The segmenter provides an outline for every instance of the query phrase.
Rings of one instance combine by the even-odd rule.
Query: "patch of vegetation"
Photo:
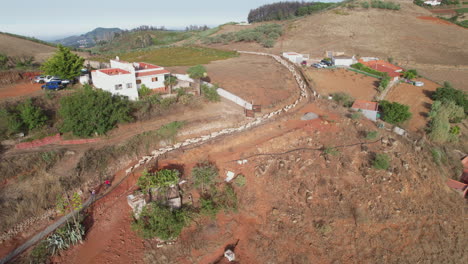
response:
[[[27,133],[41,128],[45,125],[49,118],[45,115],[44,110],[40,107],[33,103],[32,99],[28,99],[17,105],[8,106],[0,110],[0,134],[2,138],[7,138],[13,134],[22,132]]]
[[[431,140],[435,142],[441,143],[448,142],[454,142],[458,140],[458,136],[460,133],[460,128],[457,126],[451,126],[450,122],[451,123],[457,123],[462,121],[466,116],[464,110],[461,106],[456,105],[454,101],[446,99],[442,101],[435,101],[432,106],[429,115],[430,119],[428,131],[428,135]]]
[[[368,140],[372,140],[376,139],[378,135],[378,131],[368,131],[366,134],[366,135],[365,139]]]
[[[335,3],[329,3],[315,2],[311,3],[303,2],[296,2],[281,2],[269,4],[264,5],[250,11],[248,15],[248,19],[249,23],[265,21],[280,20],[284,20],[293,18],[297,16],[302,16],[306,15],[322,10],[333,7],[339,5]]]
[[[411,70],[408,70],[403,73],[403,77],[409,80],[416,78],[419,76],[417,72],[417,70],[413,69],[409,69]]]
[[[128,122],[132,120],[130,103],[127,98],[117,95],[113,95],[109,92],[98,89],[94,90],[88,85],[81,90],[61,99],[60,104],[59,115],[64,119],[61,128],[61,132],[71,132],[75,135],[81,137],[89,137],[95,135],[103,135],[116,126],[117,123]]]
[[[47,248],[51,255],[55,255],[59,252],[63,250],[68,249],[70,246],[75,245],[82,241],[84,237],[85,231],[83,224],[79,221],[69,221],[62,227],[58,229],[44,241],[46,241]]]
[[[337,102],[339,104],[345,107],[351,107],[355,101],[353,97],[350,95],[346,93],[340,92],[336,93],[331,94],[333,100]]]
[[[214,102],[219,102],[221,99],[220,95],[217,93],[217,89],[220,87],[216,84],[212,85],[214,86],[209,86],[206,84],[202,84],[201,87],[202,93],[205,98],[209,101]]]
[[[192,169],[192,177],[194,180],[194,184],[197,188],[201,188],[201,193],[205,193],[209,190],[214,188],[216,182],[216,178],[217,178],[219,174],[218,169],[215,165],[210,163],[206,161],[205,161],[198,164],[197,165],[197,166]]]
[[[391,79],[389,75],[386,72],[385,74],[381,79],[378,89],[378,90],[382,92],[383,91],[387,88],[389,84]]]
[[[389,123],[394,124],[399,124],[405,121],[410,119],[412,115],[410,111],[409,110],[409,106],[401,104],[396,102],[380,101],[379,104],[380,109],[381,107],[382,113],[382,120]]]
[[[340,153],[337,148],[331,147],[324,147],[323,152],[324,155],[329,156],[336,156],[340,154]]]
[[[242,174],[238,174],[234,181],[234,182],[237,186],[241,187],[245,186],[246,182],[246,177]]]
[[[138,94],[140,99],[144,98],[151,94],[152,90],[145,85],[143,83],[138,90]]]
[[[362,8],[368,9],[370,6],[371,5],[367,2],[361,2],[360,4]],[[419,0],[421,1],[423,0]]]
[[[395,10],[400,10],[400,4],[392,2],[389,2],[377,0],[372,0],[371,3],[371,7],[374,8],[384,9]]]
[[[205,44],[221,43],[226,44],[233,42],[256,42],[260,44],[265,47],[269,48],[273,47],[277,39],[283,34],[283,30],[281,25],[275,24],[264,24],[251,29],[247,29],[241,30],[237,32],[233,32],[222,34],[215,36],[206,38],[204,41]]]
[[[358,70],[380,77],[384,77],[387,73],[381,72],[373,69],[364,65],[365,64],[359,63],[355,63],[357,64],[352,64],[351,67]]]
[[[463,108],[465,113],[468,114],[468,93],[464,91],[453,88],[453,86],[448,82],[444,82],[444,83],[443,87],[441,87],[437,88],[434,94],[432,95],[432,99],[436,101],[451,101],[455,102],[455,104]]]
[[[138,219],[132,224],[132,228],[143,238],[148,239],[156,237],[165,240],[171,240],[177,238],[180,234],[182,230],[190,221],[191,211],[185,207],[178,210],[171,210],[169,207],[152,202],[144,207]]]
[[[390,164],[390,158],[388,155],[380,153],[377,153],[374,158],[372,162],[372,166],[376,169],[381,170],[386,170],[389,168]]]
[[[431,152],[434,162],[438,165],[446,164],[448,161],[447,156],[444,150],[440,149],[440,148],[435,147],[431,149]]]
[[[174,142],[175,140],[175,138],[179,130],[184,126],[185,122],[181,121],[174,121],[172,122],[162,126],[157,131],[157,135],[161,138],[165,140],[170,140],[168,141]]]
[[[127,61],[143,61],[163,66],[189,66],[201,64],[207,64],[212,61],[232,58],[238,56],[238,53],[234,51],[228,51],[203,47],[187,46],[182,46],[178,47],[170,47],[154,49],[142,51],[134,51],[122,54],[118,54],[121,59]],[[107,61],[112,58],[115,58],[115,54],[104,56],[95,59],[102,61]]]
[[[164,189],[179,182],[179,178],[180,174],[179,171],[175,170],[164,169],[150,174],[147,170],[143,171],[142,176],[138,177],[137,186],[146,194],[150,189],[155,188],[160,188]]]
[[[351,117],[352,120],[357,120],[361,118],[362,116],[363,115],[359,112],[356,112],[352,113],[350,117]]]

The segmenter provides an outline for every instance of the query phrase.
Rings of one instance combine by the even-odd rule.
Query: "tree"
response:
[[[207,162],[203,162],[199,164],[192,170],[192,176],[194,179],[194,183],[197,188],[201,187],[203,193],[209,188],[213,187],[213,186],[215,182],[217,176],[218,178],[218,169],[214,165]]]
[[[84,59],[77,55],[71,52],[70,49],[65,47],[61,45],[58,45],[58,49],[54,56],[49,59],[42,65],[41,69],[45,74],[52,75],[67,79],[72,79],[79,75],[84,63]]]
[[[409,106],[397,103],[397,102],[380,101],[379,104],[383,114],[382,119],[388,123],[397,124],[401,123],[411,118],[412,114],[409,111]]]
[[[417,72],[415,69],[411,69],[403,73],[403,77],[409,80],[413,79],[417,77],[418,77],[418,73]]]
[[[29,99],[24,102],[18,106],[19,114],[20,117],[23,123],[27,126],[28,130],[30,130],[44,126],[48,118],[47,117],[43,112],[41,108],[33,105],[31,99]]]
[[[173,86],[177,85],[178,81],[177,77],[175,76],[170,75],[165,79],[164,84],[165,86],[169,88],[169,94],[173,94],[172,93]]]
[[[88,137],[94,134],[102,135],[114,127],[118,123],[132,121],[130,103],[126,97],[117,95],[113,95],[109,92],[98,89],[94,91],[88,84],[83,89],[69,96],[62,98],[60,102],[59,114],[63,119],[61,130],[63,132],[73,132],[74,135],[82,137]]]
[[[372,166],[377,169],[382,170],[386,170],[389,168],[390,164],[390,158],[388,155],[384,154],[378,153],[372,162]]]
[[[207,71],[205,67],[201,65],[197,65],[188,69],[187,72],[189,75],[189,77],[196,80],[198,94],[201,95],[201,90],[200,79],[207,76]]]
[[[142,84],[138,90],[139,97],[140,99],[145,97],[149,95],[150,93],[151,95],[152,90],[147,87],[146,85]]]
[[[201,89],[205,98],[210,101],[215,102],[221,101],[220,100],[220,95],[217,93],[218,85],[215,84],[215,85],[210,86],[206,84],[202,84],[201,87]]]

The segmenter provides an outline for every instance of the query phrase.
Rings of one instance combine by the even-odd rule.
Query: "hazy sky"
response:
[[[232,0],[228,1],[214,0],[80,0],[43,0],[39,1],[27,0],[1,0],[0,31],[7,32],[49,40],[66,36],[85,33],[97,27],[119,27],[123,29],[129,29],[141,25],[164,26],[168,28],[183,28],[188,25],[192,24],[213,26],[232,21],[246,21],[249,10],[264,4],[278,2],[273,0]],[[336,0],[322,0],[322,2],[336,2]]]

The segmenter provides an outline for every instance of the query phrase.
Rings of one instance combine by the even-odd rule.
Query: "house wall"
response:
[[[147,87],[151,89],[160,89],[165,88],[164,82],[165,78],[164,74],[159,74],[161,75],[154,75],[139,77],[136,78],[136,80],[141,80],[141,84],[138,84],[138,90],[143,84]],[[154,82],[151,79],[155,77],[159,78],[158,79],[158,81]]]
[[[92,74],[93,85],[97,88],[116,94],[126,96],[131,100],[138,100],[139,96],[138,95],[135,78],[133,74],[108,75],[98,71],[94,71],[90,74]],[[116,90],[114,86],[118,84],[122,84],[122,90]],[[132,83],[132,88],[127,88],[128,83]]]
[[[111,69],[112,68],[119,68],[131,72],[129,73],[134,73],[135,71],[135,70],[132,64],[130,63],[113,60],[110,60]]]
[[[363,109],[352,108],[353,110],[361,112],[365,117],[373,121],[377,121],[377,115],[378,111],[367,110]]]

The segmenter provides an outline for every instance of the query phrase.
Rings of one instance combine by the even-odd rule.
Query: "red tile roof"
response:
[[[143,69],[153,69],[162,68],[159,66],[147,63],[141,62],[138,63],[140,68]]]
[[[130,74],[130,72],[119,68],[110,68],[106,69],[103,69],[97,70],[108,75],[115,75],[126,74]]]
[[[377,111],[378,109],[378,104],[377,102],[373,102],[362,100],[356,100],[352,106],[352,108],[360,109],[364,110]]]
[[[448,179],[446,182],[447,185],[451,188],[461,190],[465,190],[465,187],[466,189],[468,185],[461,182],[456,181],[451,179]]]
[[[158,70],[143,72],[136,72],[136,77],[141,77],[145,76],[154,75],[169,74],[170,72],[164,69],[160,70]]]

